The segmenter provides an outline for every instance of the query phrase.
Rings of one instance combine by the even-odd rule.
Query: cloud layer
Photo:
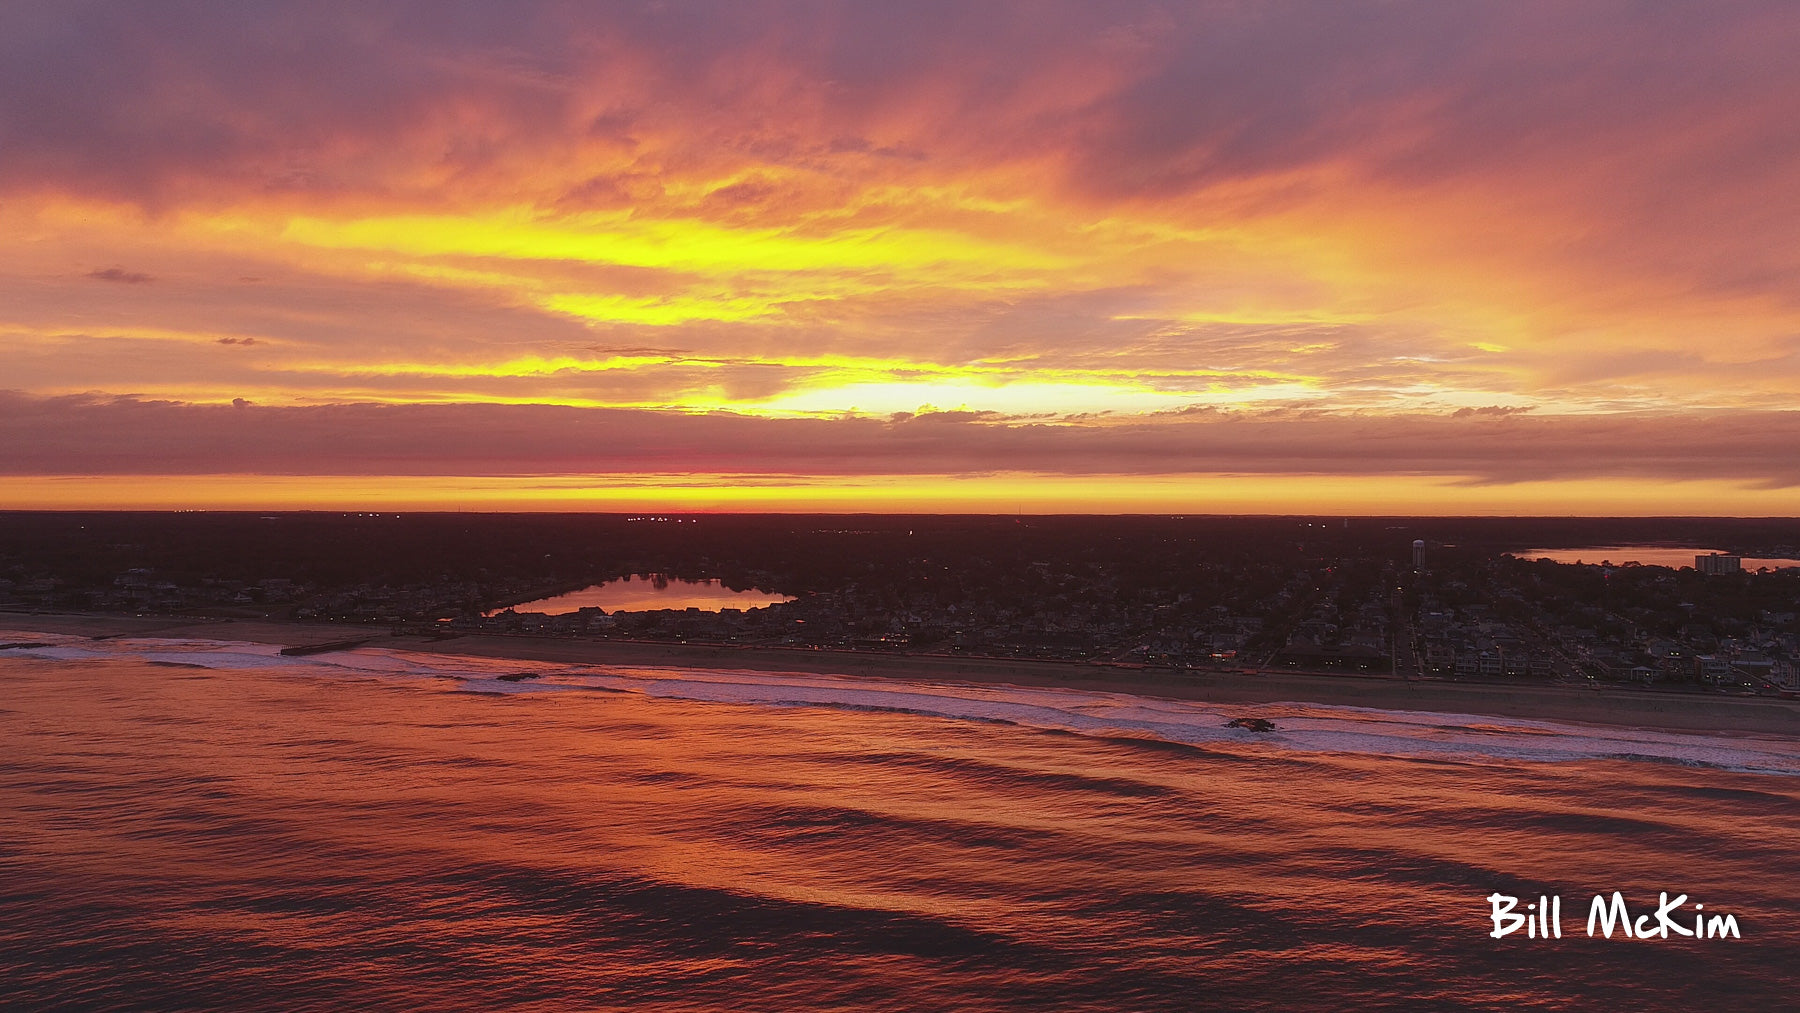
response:
[[[40,398],[0,393],[0,425],[10,437],[0,449],[0,473],[24,475],[163,474],[355,475],[477,475],[481,476],[751,474],[823,477],[888,476],[971,476],[1017,472],[1078,477],[1220,474],[1250,475],[1427,476],[1494,484],[1614,477],[1668,481],[1715,480],[1774,488],[1800,487],[1800,412],[1763,412],[1675,418],[1664,416],[1542,417],[1500,409],[1479,409],[1438,416],[1344,416],[1307,412],[1194,412],[1175,418],[1028,425],[980,413],[944,412],[886,418],[795,419],[551,406],[349,404],[325,406],[194,405],[123,398]]]
[[[355,474],[513,474],[683,468],[767,474],[1098,473],[1434,474],[1487,482],[1689,474],[1785,487],[1792,474],[1777,452],[1800,379],[1800,7],[1769,1],[1678,7],[1608,3],[915,4],[674,2],[646,5],[261,2],[171,5],[73,1],[0,10],[0,357],[12,426],[65,413],[38,448],[8,440],[12,473],[200,473],[321,468],[351,447],[386,448],[333,463]],[[1488,406],[1534,409],[1518,418],[1454,413]],[[202,424],[237,398],[233,425]]]

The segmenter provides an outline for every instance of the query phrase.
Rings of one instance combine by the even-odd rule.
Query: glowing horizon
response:
[[[1365,480],[1328,476],[1182,476],[1178,478],[998,476],[920,480],[917,476],[868,475],[853,480],[695,475],[494,477],[476,476],[333,476],[205,475],[172,482],[165,476],[29,476],[11,509],[80,510],[483,512],[574,512],[699,514],[740,512],[856,514],[917,513],[1023,515],[1091,514],[1294,515],[1338,517],[1595,515],[1600,516],[1782,516],[1793,502],[1784,490],[1743,489],[1716,482],[1659,483],[1622,480],[1475,486],[1438,479],[1387,479],[1375,487]],[[1748,507],[1732,514],[1715,509],[1723,493]]]

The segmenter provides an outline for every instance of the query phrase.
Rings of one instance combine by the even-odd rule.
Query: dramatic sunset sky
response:
[[[308,507],[1422,513],[1800,514],[1800,37],[1800,3],[598,3],[24,2],[0,9],[0,507]]]

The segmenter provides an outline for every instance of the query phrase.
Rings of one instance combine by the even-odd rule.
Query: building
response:
[[[1709,553],[1695,557],[1695,567],[1701,574],[1714,575],[1738,573],[1742,570],[1741,557],[1719,553]]]
[[[1701,654],[1694,657],[1694,671],[1699,680],[1709,685],[1719,685],[1730,679],[1732,666],[1728,658],[1711,654]]]

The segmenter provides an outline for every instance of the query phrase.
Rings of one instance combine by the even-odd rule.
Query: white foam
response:
[[[1239,744],[1258,748],[1542,762],[1606,758],[1714,766],[1744,772],[1800,774],[1800,740],[1772,736],[1694,734],[1461,714],[1290,703],[1233,706],[1084,690],[947,683],[721,669],[636,668],[527,662],[365,648],[294,657],[271,645],[187,639],[122,638],[100,641],[82,637],[0,630],[0,642],[38,642],[45,646],[0,650],[0,658],[32,658],[70,662],[116,660],[174,663],[216,669],[277,671],[318,676],[453,680],[461,689],[487,693],[563,692],[584,688],[620,690],[650,696],[750,706],[808,706],[909,713],[943,719],[1000,722],[1093,735],[1140,737],[1190,744]],[[1265,734],[1226,726],[1233,717],[1249,715],[1274,720],[1277,730]],[[524,672],[535,676],[529,680],[501,679]]]
[[[896,710],[942,717],[998,721],[1091,734],[1138,736],[1197,745],[1224,742],[1258,743],[1299,750],[1542,761],[1617,758],[1716,766],[1748,772],[1800,773],[1800,741],[1760,736],[1688,734],[1621,727],[1611,728],[1457,713],[1402,711],[1295,703],[1232,706],[1080,690],[909,683],[906,689],[875,688],[868,680],[762,673],[709,671],[644,673],[638,689],[649,694],[736,703],[801,704]],[[1233,716],[1267,717],[1278,726],[1271,734],[1226,727]]]

